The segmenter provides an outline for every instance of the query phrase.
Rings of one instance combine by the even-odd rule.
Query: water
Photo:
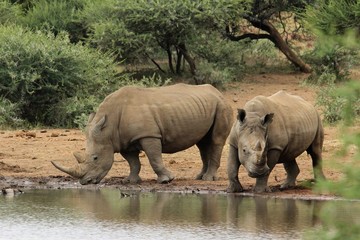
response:
[[[303,233],[322,224],[317,215],[326,205],[327,201],[313,201],[240,196],[215,194],[133,193],[124,197],[119,190],[111,189],[64,189],[62,190],[29,190],[25,193],[11,197],[5,196],[0,196],[0,239],[145,239],[300,239]],[[354,202],[337,201],[336,205],[341,209],[337,217],[346,221],[359,221],[360,203]]]

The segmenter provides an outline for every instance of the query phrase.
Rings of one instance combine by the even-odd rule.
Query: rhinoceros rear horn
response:
[[[61,171],[66,173],[76,178],[80,178],[85,174],[83,174],[81,169],[79,165],[75,166],[77,167],[72,168],[64,167],[57,164],[56,162],[52,161],[51,162],[55,167]]]
[[[83,158],[82,154],[79,152],[74,152],[73,154],[76,159],[78,162],[78,163],[82,163],[85,162],[85,158]]]
[[[260,142],[261,141],[257,141],[257,143],[255,147],[256,152],[257,151],[261,151],[262,149]]]

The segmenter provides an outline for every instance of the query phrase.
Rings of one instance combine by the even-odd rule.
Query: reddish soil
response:
[[[85,137],[82,131],[75,129],[33,129],[26,131],[22,130],[12,131],[0,131],[0,188],[53,188],[82,187],[77,181],[56,169],[49,161],[54,160],[68,167],[76,162],[71,152],[84,150],[85,142]],[[201,162],[198,150],[194,147],[175,154],[163,154],[165,166],[175,174],[176,178],[169,184],[156,184],[156,176],[145,156],[141,156],[142,167],[140,175],[144,182],[136,185],[122,184],[121,180],[129,174],[129,167],[123,158],[118,154],[111,170],[102,182],[96,186],[86,186],[91,188],[109,186],[123,189],[153,191],[191,191],[196,192],[207,191],[221,193],[226,190],[227,184],[226,164],[228,153],[228,146],[225,146],[221,161],[221,165],[218,171],[218,180],[213,182],[193,180],[201,167]],[[242,107],[245,102],[258,95],[268,96],[280,90],[284,90],[302,97],[311,103],[315,103],[316,90],[312,87],[301,84],[307,76],[302,74],[262,74],[260,75],[250,76],[240,83],[234,83],[228,86],[223,92],[226,98],[234,110],[234,119],[236,109]],[[311,158],[304,152],[297,160],[301,172],[297,179],[298,187],[280,192],[279,185],[284,181],[286,174],[282,165],[277,165],[272,172],[269,179],[269,186],[273,189],[273,193],[265,193],[271,196],[287,196],[300,198],[327,197],[314,192],[309,188],[303,187],[301,183],[310,181],[313,177]],[[329,181],[338,181],[341,177],[341,173],[330,161],[341,147],[338,128],[325,125],[325,140],[323,149],[324,167],[324,173]],[[256,180],[249,177],[242,166],[239,175],[241,183],[246,190],[244,194],[252,194],[251,189]],[[350,160],[343,158],[340,163],[345,163]]]

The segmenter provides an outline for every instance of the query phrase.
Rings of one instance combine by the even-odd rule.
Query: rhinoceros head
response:
[[[257,113],[253,112],[247,112],[243,109],[239,109],[237,118],[240,124],[239,131],[238,148],[240,161],[244,166],[247,170],[250,177],[259,177],[264,175],[269,172],[269,168],[267,165],[267,130],[268,126],[272,121],[274,115],[273,113],[269,113],[261,116]]]
[[[113,146],[108,135],[105,130],[106,126],[106,116],[104,116],[97,121],[93,121],[95,114],[91,114],[89,118],[88,125],[86,129],[86,147],[85,156],[83,156],[79,153],[74,153],[75,158],[77,159],[78,163],[77,165],[71,168],[63,167],[52,161],[53,165],[60,170],[76,178],[79,178],[81,184],[98,183],[103,179],[111,168],[114,160],[114,155]]]

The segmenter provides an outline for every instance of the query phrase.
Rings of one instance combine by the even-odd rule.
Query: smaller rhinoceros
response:
[[[250,177],[256,178],[255,192],[271,191],[267,185],[269,175],[271,171],[277,163],[282,163],[287,173],[287,177],[285,181],[281,186],[282,189],[295,186],[296,178],[300,171],[296,162],[296,158],[305,151],[311,156],[314,170],[315,179],[324,177],[321,166],[324,135],[322,124],[319,115],[314,107],[299,96],[291,95],[281,90],[269,97],[258,96],[249,101],[245,104],[244,109],[239,109],[237,119],[232,128],[230,133],[229,140],[230,147],[229,152],[227,169],[229,181],[228,192],[239,192],[243,190],[238,178],[239,165],[243,164]]]
[[[139,156],[140,150],[145,152],[154,171],[158,176],[158,183],[168,183],[175,177],[165,167],[162,160],[162,153],[172,153],[184,150],[196,144],[200,151],[203,167],[196,179],[215,180],[215,175],[219,167],[221,154],[232,124],[232,111],[231,106],[227,104],[222,94],[216,89],[210,85],[200,85],[196,86],[183,84],[177,84],[170,86],[154,88],[124,87],[106,97],[96,113],[90,116],[86,130],[86,148],[85,159],[78,154],[74,154],[79,164],[73,168],[64,167],[52,162],[56,168],[79,179],[81,184],[98,183],[108,172],[112,166],[114,159],[114,153],[120,153],[128,161],[130,168],[130,174],[124,182],[136,183],[141,181],[139,174],[141,166]]]

